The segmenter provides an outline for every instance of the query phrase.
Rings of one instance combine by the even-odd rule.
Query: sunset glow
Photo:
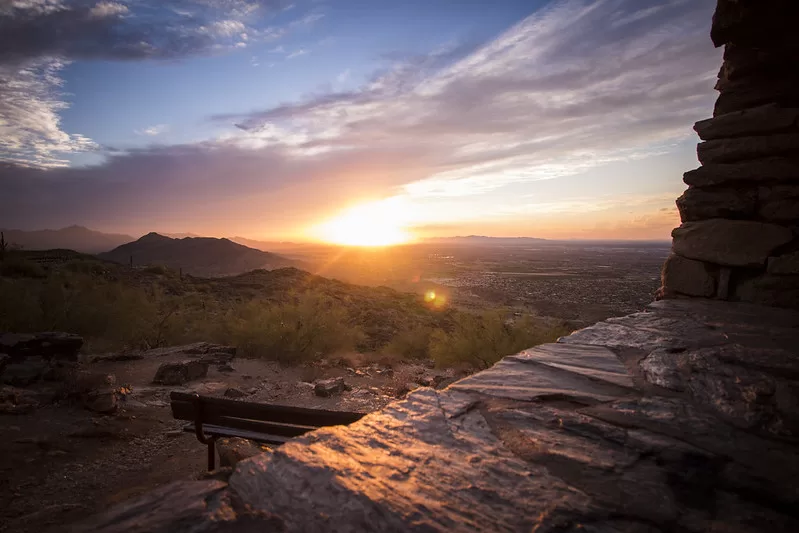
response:
[[[347,210],[320,225],[316,232],[321,240],[334,244],[354,246],[387,246],[405,243],[412,240],[412,236],[407,230],[408,211],[402,203],[390,200],[382,201],[358,205]]]

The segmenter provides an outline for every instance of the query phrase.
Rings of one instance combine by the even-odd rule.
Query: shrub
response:
[[[46,277],[46,273],[42,267],[37,263],[26,259],[20,255],[11,252],[6,254],[0,263],[0,276],[15,278],[42,278]]]
[[[430,355],[429,351],[431,336],[433,332],[433,328],[422,326],[418,326],[399,331],[380,352],[390,356],[398,356],[402,359],[411,360],[429,359]]]
[[[230,336],[226,341],[237,345],[243,356],[262,358],[295,363],[310,361],[322,356],[353,349],[363,336],[359,327],[350,324],[345,310],[335,304],[331,298],[310,291],[296,296],[286,303],[270,304],[256,300],[241,304],[228,314],[228,331]]]
[[[529,317],[518,320],[510,320],[505,313],[498,311],[491,311],[476,315],[464,313],[459,315],[451,331],[437,330],[431,335],[430,354],[438,366],[465,364],[481,369],[488,368],[505,356],[510,355],[539,344],[552,341],[569,332],[562,326],[554,327],[537,324]]]

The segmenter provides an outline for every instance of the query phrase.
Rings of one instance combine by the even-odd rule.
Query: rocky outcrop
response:
[[[153,384],[168,385],[182,385],[188,382],[203,378],[207,376],[208,368],[208,363],[195,360],[184,360],[186,361],[171,362],[160,365],[153,379]]]
[[[799,250],[799,34],[795,30],[795,21],[799,15],[799,4],[788,0],[719,0],[711,36],[716,46],[725,46],[724,59],[716,87],[720,94],[712,118],[695,123],[694,129],[702,140],[696,151],[702,166],[685,174],[684,181],[689,187],[677,202],[683,224],[674,231],[674,253],[681,257],[706,263],[706,270],[671,258],[664,268],[661,295],[665,297],[709,297],[753,302],[799,309],[799,273],[790,267],[793,254]],[[708,272],[719,272],[715,291],[709,291]],[[688,280],[690,270],[698,277],[692,281]]]
[[[235,437],[221,439],[216,443],[216,448],[220,461],[219,463],[220,467],[233,467],[241,461],[259,454],[264,453],[265,450],[255,442],[250,440]]]
[[[799,531],[799,490],[795,481],[799,475],[799,343],[799,312],[730,302],[668,300],[655,303],[645,312],[602,322],[559,340],[506,358],[489,370],[468,377],[443,390],[423,388],[349,426],[326,428],[301,436],[276,449],[239,461],[228,479],[213,485],[187,481],[119,506],[93,519],[80,530],[102,533],[121,531],[301,531],[306,532],[495,531],[688,532],[727,531],[783,533]],[[177,513],[165,512],[164,501],[176,506]]]
[[[32,334],[0,334],[0,382],[14,386],[24,387],[43,380],[59,381],[63,379],[70,369],[76,365],[78,358],[78,353],[83,344],[82,337],[72,334],[57,332],[45,332]]]

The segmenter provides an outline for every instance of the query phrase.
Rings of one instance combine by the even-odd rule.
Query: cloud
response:
[[[139,135],[157,136],[168,131],[169,127],[167,124],[159,124],[140,130],[135,130],[135,133]]]
[[[136,220],[166,228],[193,226],[193,231],[252,232],[254,226],[296,228],[317,221],[333,206],[397,195],[421,206],[418,224],[441,224],[465,212],[505,221],[531,213],[531,200],[518,193],[534,182],[556,182],[610,163],[637,160],[672,151],[676,143],[692,136],[691,124],[712,112],[714,78],[721,58],[708,39],[713,0],[659,0],[643,4],[637,0],[572,0],[559,2],[523,20],[492,41],[479,46],[452,43],[426,55],[388,57],[389,65],[356,90],[312,94],[300,100],[250,113],[211,117],[219,125],[239,127],[222,138],[190,146],[162,147],[116,155],[100,166],[84,169],[60,169],[23,178],[7,170],[12,198],[22,202],[7,212],[22,224],[36,213],[46,214],[50,224],[112,220],[120,223],[126,212],[111,205],[129,206]],[[579,213],[590,200],[563,193],[562,201],[538,201],[550,225]],[[651,205],[651,221],[644,220],[643,208],[636,208],[639,226],[659,231],[674,212],[657,213],[667,202],[661,198]],[[624,219],[623,205],[587,213],[585,217],[614,212]],[[615,231],[609,218],[601,218],[601,227]]]
[[[296,58],[297,57],[308,54],[308,51],[304,49],[298,49],[288,54],[286,57],[288,59]]]
[[[4,0],[0,5],[0,128],[3,134],[0,144],[0,162],[14,162],[46,167],[66,164],[66,153],[95,149],[96,145],[84,136],[61,131],[58,113],[68,107],[61,88],[60,71],[72,61],[87,59],[118,60],[167,60],[244,48],[251,39],[271,39],[281,33],[274,29],[261,30],[254,25],[264,17],[283,8],[286,3],[282,0],[176,0],[166,3],[155,0],[88,1],[84,0]]]

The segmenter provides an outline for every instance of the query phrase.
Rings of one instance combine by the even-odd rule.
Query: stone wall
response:
[[[781,307],[799,308],[799,30],[799,3],[795,0],[719,0],[710,37],[716,46],[724,46],[724,59],[716,87],[720,94],[712,118],[698,122],[694,127],[701,140],[697,151],[701,167],[684,174],[684,181],[690,187],[676,200],[683,224],[673,231],[673,252],[664,265],[661,295],[666,298],[697,297],[750,302]]]

